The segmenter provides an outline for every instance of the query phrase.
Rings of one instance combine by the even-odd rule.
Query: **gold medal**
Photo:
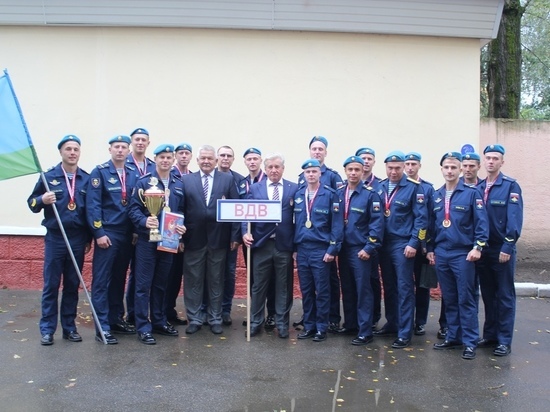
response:
[[[305,224],[305,227],[309,229],[310,228],[312,227],[312,222],[309,220],[307,220]]]
[[[446,228],[447,228],[451,226],[451,221],[449,219],[445,219],[444,221],[443,219],[442,226]]]
[[[390,209],[386,209],[384,213],[385,218],[386,217],[388,217],[392,214],[391,213]]]
[[[72,211],[76,210],[76,203],[74,201],[70,201],[67,206],[68,210]]]
[[[169,206],[166,206],[162,209],[166,212],[170,212],[171,210]]]

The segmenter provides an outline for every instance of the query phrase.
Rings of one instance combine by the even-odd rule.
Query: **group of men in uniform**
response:
[[[329,333],[352,335],[352,345],[368,345],[377,336],[394,336],[393,349],[409,347],[413,335],[425,335],[430,290],[419,285],[423,265],[435,265],[443,298],[438,337],[443,341],[434,345],[437,350],[463,347],[463,359],[475,359],[476,347],[492,347],[496,356],[507,356],[511,351],[515,306],[514,282],[515,246],[522,228],[522,191],[515,180],[500,173],[505,149],[500,145],[490,145],[482,152],[488,179],[478,179],[482,158],[477,154],[445,153],[440,163],[445,185],[438,190],[419,177],[421,154],[393,151],[384,158],[387,179],[374,177],[375,150],[363,147],[343,162],[346,180],[325,165],[328,139],[316,135],[309,143],[310,159],[304,162],[297,184],[283,178],[286,162],[281,154],[271,154],[262,161],[260,149],[249,148],[242,155],[249,174],[245,177],[231,169],[235,156],[230,146],[200,146],[197,157],[198,172],[188,171],[193,149],[187,142],[175,147],[165,143],[154,150],[154,162],[145,156],[150,134],[141,127],[127,136],[116,136],[109,141],[110,160],[97,166],[89,175],[78,167],[81,140],[73,135],[65,136],[58,144],[62,163],[45,173],[48,189],[40,179],[27,202],[34,213],[44,210],[45,242],[44,285],[40,326],[42,345],[51,345],[57,327],[59,286],[62,278],[61,322],[64,338],[74,342],[82,341],[75,324],[79,283],[51,205],[55,203],[78,266],[81,270],[85,254],[95,240],[92,264],[92,300],[97,316],[97,339],[113,345],[119,341],[112,333],[135,334],[143,344],[156,344],[154,333],[178,337],[176,325],[188,325],[185,332],[191,336],[207,324],[214,335],[223,333],[222,325],[232,325],[231,309],[235,286],[235,270],[239,243],[251,249],[251,337],[276,328],[279,338],[288,339],[294,280],[294,259],[296,263],[303,304],[303,319],[293,324],[304,326],[297,338],[323,342]],[[280,200],[282,221],[277,223],[240,224],[215,221],[217,199]],[[186,223],[175,226],[181,241],[176,254],[157,249],[156,243],[149,241],[149,230],[158,228],[164,210],[183,214]],[[158,217],[150,214],[141,195],[152,186],[164,192],[164,208]],[[481,339],[477,319],[480,284],[485,310],[485,322]],[[175,308],[183,277],[186,319],[179,317]],[[380,329],[375,329],[381,317],[382,283],[386,322]],[[343,304],[343,324],[340,309],[340,297]]]

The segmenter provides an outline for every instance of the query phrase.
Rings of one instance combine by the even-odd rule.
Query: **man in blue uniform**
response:
[[[344,226],[344,234],[342,246],[339,256],[339,269],[343,297],[344,321],[343,329],[350,335],[355,330],[356,337],[350,342],[354,345],[365,345],[373,341],[372,329],[373,325],[373,294],[371,284],[372,272],[378,273],[378,267],[372,257],[377,254],[382,241],[384,229],[384,220],[381,199],[375,191],[361,180],[364,162],[359,156],[351,156],[345,160],[344,165],[347,183],[344,187],[338,190],[340,201],[340,208],[343,212]]]
[[[91,228],[95,241],[92,269],[92,302],[105,337],[108,344],[115,344],[119,342],[111,333],[112,325],[116,325],[117,332],[132,334],[136,330],[119,317],[124,311],[123,304],[125,280],[131,256],[133,227],[127,212],[132,190],[136,182],[136,169],[126,161],[129,151],[131,140],[129,136],[116,136],[109,140],[111,159],[107,162],[99,165],[91,172],[86,201],[86,211],[88,223]],[[98,331],[95,339],[102,341]]]
[[[321,175],[320,179],[321,185],[330,187],[335,190],[343,186],[343,180],[337,172],[329,168],[325,164],[325,160],[328,153],[328,140],[322,136],[315,136],[310,140],[309,147],[310,157],[317,160],[321,167]],[[331,262],[330,281],[330,318],[328,331],[335,334],[339,328],[339,324],[341,320],[340,309],[340,281],[338,275],[338,270],[336,260]],[[303,171],[299,176],[298,183],[301,188],[307,184]],[[295,326],[302,324],[302,320],[292,325]]]
[[[136,180],[148,173],[152,172],[155,167],[154,162],[150,159],[146,157],[146,151],[150,143],[149,133],[147,129],[143,128],[138,128],[130,133],[131,143],[131,152],[127,157],[126,162],[135,168]],[[130,272],[126,287],[126,320],[128,324],[133,326],[135,322],[134,317],[135,274],[135,245],[137,241],[137,234],[134,233],[132,241],[132,256],[130,264]],[[111,330],[118,333],[129,333],[125,324],[114,324]],[[125,314],[121,314],[122,319]]]
[[[486,245],[489,233],[487,216],[480,193],[474,188],[468,187],[459,180],[462,156],[457,151],[444,154],[440,162],[445,185],[436,191],[433,197],[430,221],[430,231],[427,258],[435,267],[445,303],[445,310],[448,327],[445,341],[433,345],[435,350],[453,349],[464,345],[463,358],[469,360],[474,359],[479,335],[478,316],[475,295],[476,284],[475,279],[475,263],[481,256],[481,251]]]
[[[75,320],[77,313],[79,278],[69,253],[60,228],[54,213],[52,204],[56,205],[63,227],[70,242],[72,251],[80,271],[82,268],[85,254],[91,250],[91,234],[87,227],[85,212],[86,211],[85,198],[89,178],[88,173],[78,167],[81,143],[77,136],[69,135],[62,138],[58,145],[61,161],[57,166],[44,173],[49,187],[47,191],[41,178],[37,183],[26,203],[34,214],[44,210],[44,218],[42,224],[47,230],[44,240],[45,245],[42,300],[41,302],[42,314],[39,324],[42,345],[53,345],[58,319],[58,293],[63,275],[63,289],[60,310],[60,318],[63,331],[63,338],[73,342],[81,342],[82,338],[77,331]]]
[[[321,165],[317,159],[311,159],[302,164],[306,185],[298,190],[294,198],[295,230],[294,242],[297,248],[297,262],[299,279],[302,297],[304,316],[304,331],[298,335],[298,339],[307,339],[312,338],[316,342],[326,341],[326,335],[329,324],[330,300],[331,287],[330,282],[330,267],[340,249],[343,235],[343,223],[338,196],[335,190],[321,183]]]
[[[460,179],[464,184],[473,187],[478,187],[482,183],[484,179],[479,179],[478,174],[481,168],[481,159],[478,153],[468,153],[462,156],[462,175]]]
[[[516,301],[514,281],[516,258],[516,243],[520,236],[523,222],[523,202],[521,189],[516,180],[503,174],[500,170],[504,163],[504,156],[505,150],[503,146],[496,144],[485,147],[484,152],[484,165],[487,172],[487,178],[479,187],[483,194],[489,220],[489,227],[490,231],[488,247],[483,253],[480,271],[480,280],[481,292],[485,308],[485,321],[483,329],[483,338],[478,342],[478,347],[494,347],[493,355],[498,356],[506,356],[510,354],[514,328]]]
[[[398,349],[409,346],[413,331],[415,299],[414,294],[414,258],[422,242],[425,238],[427,226],[427,211],[425,194],[421,185],[404,174],[405,155],[401,152],[393,151],[385,159],[386,171],[388,178],[381,182],[380,194],[384,204],[384,214],[386,218],[384,240],[380,255],[380,263],[383,281],[386,323],[382,328],[374,332],[374,336],[385,336],[397,334],[397,339],[393,342],[392,347]]]
[[[271,287],[274,309],[274,322],[277,328],[279,337],[284,339],[289,337],[289,315],[293,300],[293,271],[294,231],[293,214],[294,196],[299,187],[295,184],[282,178],[284,171],[284,158],[279,154],[272,154],[265,159],[265,173],[267,177],[264,181],[253,184],[250,189],[246,199],[263,200],[280,200],[282,219],[280,223],[251,223],[251,233],[247,233],[247,223],[242,224],[243,241],[246,247],[251,247],[254,277],[254,282],[251,287],[251,321],[250,336],[254,336],[261,332],[261,327],[265,320],[265,312],[266,300]]]
[[[168,320],[171,324],[182,325],[187,325],[187,319],[179,317],[176,309],[177,299],[182,288],[183,274],[183,243],[180,243],[180,248],[174,257],[170,277],[166,291],[166,315]],[[192,146],[188,143],[180,143],[175,149],[175,163],[171,171],[171,175],[176,179],[181,180],[181,177],[190,173],[188,166],[192,158]]]
[[[427,322],[430,298],[430,289],[426,288],[420,286],[420,277],[423,264],[427,264],[426,253],[427,253],[425,240],[420,246],[416,253],[414,267],[415,289],[415,323],[414,334],[420,336],[425,334],[425,326]],[[419,171],[422,166],[421,162],[422,158],[420,154],[416,152],[409,152],[405,157],[405,172],[408,177],[420,183],[424,191],[425,199],[427,205],[428,211],[431,210],[431,201],[434,190],[432,183],[420,178]]]
[[[174,146],[166,144],[162,144],[154,150],[156,169],[151,173],[146,175],[139,180],[133,192],[129,213],[131,219],[138,231],[138,240],[136,246],[136,255],[135,318],[139,341],[148,345],[156,344],[156,340],[153,336],[152,332],[168,336],[178,336],[178,332],[167,320],[165,308],[165,297],[174,255],[167,251],[157,250],[158,243],[149,241],[149,229],[159,229],[159,220],[168,210],[179,214],[183,214],[183,183],[170,173],[174,160]],[[164,192],[164,206],[159,216],[152,216],[143,202],[146,191],[151,188],[158,188]],[[181,237],[185,232],[185,226],[176,224],[175,230]]]

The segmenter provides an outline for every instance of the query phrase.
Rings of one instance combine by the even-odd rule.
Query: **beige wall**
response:
[[[339,171],[343,160],[360,146],[367,145],[377,150],[378,158],[374,173],[384,176],[383,157],[391,150],[418,151],[424,154],[423,177],[437,183],[440,179],[438,161],[443,152],[459,149],[465,142],[477,146],[479,135],[479,40],[461,39],[328,33],[182,29],[20,27],[0,26],[0,66],[9,70],[43,167],[47,168],[58,162],[56,144],[63,135],[74,132],[84,140],[81,166],[89,170],[96,164],[107,160],[107,140],[117,134],[127,134],[136,127],[147,127],[152,135],[152,148],[161,143],[187,141],[196,148],[203,143],[215,145],[229,144],[236,149],[236,170],[244,172],[241,156],[247,146],[257,146],[265,153],[280,150],[287,158],[286,178],[293,179],[300,172],[299,166],[308,156],[307,144],[312,135],[321,134],[330,139],[328,165]],[[38,177],[33,176],[0,182],[0,189],[6,196],[0,207],[0,233],[19,232],[24,228],[34,231],[41,219],[26,208],[25,201]]]

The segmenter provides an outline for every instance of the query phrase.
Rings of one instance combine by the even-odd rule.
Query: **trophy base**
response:
[[[158,242],[162,241],[162,236],[160,232],[161,231],[155,230],[154,229],[150,231],[149,242]]]

